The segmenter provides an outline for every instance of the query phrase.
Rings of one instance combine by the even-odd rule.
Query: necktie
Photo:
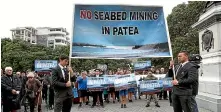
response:
[[[63,77],[64,75],[64,79],[66,79],[66,70],[67,69],[63,68],[64,73]]]
[[[181,71],[182,65],[181,63],[180,65],[176,71],[176,77],[179,71],[180,69]]]

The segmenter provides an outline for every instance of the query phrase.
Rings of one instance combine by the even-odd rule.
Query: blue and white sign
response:
[[[104,77],[107,84],[110,85],[114,85],[114,81],[116,80],[116,75],[106,75],[102,76]]]
[[[106,79],[103,77],[88,77],[87,84],[87,88],[102,88],[106,87],[107,83]]]
[[[159,91],[163,88],[163,81],[161,80],[149,80],[147,81],[140,81],[140,91],[143,92],[153,93]]]
[[[172,82],[172,78],[166,78],[162,79],[163,83],[163,87],[165,91],[166,90],[171,89],[173,87]]]
[[[141,61],[134,63],[134,69],[136,70],[140,70],[145,69],[151,67],[151,61]]]
[[[58,62],[55,60],[35,60],[35,71],[51,70],[53,68],[57,66]]]
[[[115,5],[75,5],[73,33],[72,42],[72,58],[102,58],[123,59],[127,58],[160,57],[171,57],[170,47],[168,39],[168,33],[164,16],[163,7],[159,6],[137,6]]]
[[[119,90],[124,89],[133,88],[131,87],[135,88],[133,87],[137,86],[137,82],[134,74],[126,74],[128,75],[123,75],[117,76],[114,82],[115,89]]]

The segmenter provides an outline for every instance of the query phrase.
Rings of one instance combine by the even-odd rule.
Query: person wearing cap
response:
[[[149,107],[151,102],[152,99],[155,103],[156,108],[157,107],[161,107],[160,106],[158,102],[157,96],[154,92],[153,94],[148,94],[147,99],[147,103],[146,107]],[[156,78],[150,70],[148,73],[148,74],[144,79],[145,81],[150,80],[157,80],[157,76]]]
[[[35,77],[33,72],[29,72],[27,76],[28,77],[28,81],[26,83],[25,89],[26,87],[27,96],[30,106],[30,112],[34,112],[34,109],[37,104],[38,110],[38,112],[41,112],[41,105],[42,101],[41,103],[42,99],[41,96],[42,86],[41,82],[37,79]]]
[[[3,105],[3,112],[14,112],[19,109],[20,109],[19,92],[20,94],[21,87],[21,83],[17,76],[13,75],[13,72],[12,67],[6,67],[5,70],[5,75],[1,77],[1,89]]]

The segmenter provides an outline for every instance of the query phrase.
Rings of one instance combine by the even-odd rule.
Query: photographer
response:
[[[195,112],[199,112],[198,109],[197,103],[195,99],[196,95],[198,95],[198,91],[199,81],[199,75],[197,72],[197,81],[193,84],[192,89],[193,87],[193,93],[191,94],[193,94],[191,98],[191,104],[193,108],[193,110],[191,111]],[[202,57],[201,56],[197,54],[194,54],[190,56],[189,61],[198,68],[196,69],[198,69],[201,67],[197,64],[201,64],[200,63],[202,59]]]

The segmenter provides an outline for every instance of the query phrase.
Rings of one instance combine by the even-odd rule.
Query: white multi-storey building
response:
[[[53,47],[53,48],[60,45],[69,45],[70,43],[69,34],[66,30],[65,28],[54,28],[44,27],[35,28],[37,29],[37,41],[38,39],[37,43],[39,44],[43,44],[49,47]]]
[[[37,37],[36,35],[37,31],[35,28],[31,27],[16,27],[18,28],[11,29],[12,33],[12,39],[19,38],[20,38],[31,43],[32,44],[36,44],[37,42],[36,36]]]
[[[63,45],[61,46],[69,45],[70,43],[69,33],[67,32],[65,28],[59,27],[59,28],[41,27],[34,29],[36,28],[30,27],[17,27],[19,28],[12,29],[12,38],[21,38],[26,41],[30,42],[32,44],[39,44],[44,45],[48,47],[55,48],[57,46]]]

